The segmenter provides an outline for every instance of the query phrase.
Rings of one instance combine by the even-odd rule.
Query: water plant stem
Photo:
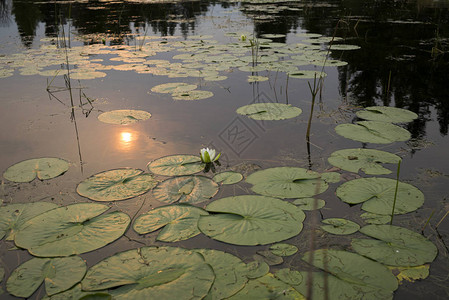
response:
[[[397,196],[399,181],[400,168],[402,160],[403,159],[399,160],[397,168],[397,173],[396,184],[394,198],[393,203],[391,216],[390,225],[392,225],[394,215],[395,207]]]

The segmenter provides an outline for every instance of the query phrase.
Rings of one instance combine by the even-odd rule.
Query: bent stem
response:
[[[394,198],[392,210],[391,216],[390,225],[392,225],[394,214],[396,202],[398,189],[399,180],[400,168],[402,160],[402,159],[398,161],[397,173],[396,184]]]

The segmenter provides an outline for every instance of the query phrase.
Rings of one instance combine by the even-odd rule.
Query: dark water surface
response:
[[[211,146],[223,153],[220,170],[239,165],[248,173],[255,169],[279,166],[296,166],[321,172],[333,168],[326,160],[335,150],[360,147],[384,150],[403,157],[400,179],[422,190],[426,198],[424,206],[415,212],[395,217],[396,224],[424,234],[437,245],[440,254],[430,268],[430,276],[425,280],[403,284],[395,293],[395,299],[445,299],[449,297],[449,217],[435,227],[449,209],[449,137],[449,1],[247,1],[31,1],[0,0],[0,56],[1,62],[0,83],[0,172],[22,160],[39,157],[60,157],[72,162],[69,172],[53,180],[16,184],[3,179],[0,189],[4,203],[44,201],[65,204],[88,201],[75,193],[76,184],[88,177],[102,171],[123,167],[146,169],[146,163],[162,156],[177,154],[197,154],[202,147]],[[351,51],[332,51],[330,58],[349,62],[345,67],[325,67],[324,87],[315,107],[309,149],[305,138],[311,100],[308,83],[313,84],[313,79],[288,78],[284,72],[264,71],[257,74],[269,77],[267,82],[247,83],[249,73],[230,68],[219,73],[228,77],[222,81],[206,81],[195,78],[171,78],[165,75],[140,74],[132,70],[105,70],[106,77],[73,81],[75,99],[73,112],[68,91],[56,92],[60,101],[48,95],[47,86],[53,75],[22,75],[20,68],[5,62],[13,55],[56,44],[63,35],[70,41],[69,48],[94,45],[138,50],[145,43],[175,36],[181,41],[207,38],[223,45],[237,40],[228,36],[230,32],[249,35],[282,34],[287,36],[272,39],[280,43],[292,44],[301,42],[300,33],[315,33],[330,37],[334,35],[344,38],[346,44],[358,45],[362,49]],[[408,109],[418,114],[419,118],[404,126],[412,135],[412,140],[385,145],[364,144],[338,136],[334,130],[336,125],[356,121],[355,110],[369,106],[390,106]],[[234,110],[244,105],[267,101],[293,104],[304,111],[299,117],[283,121],[259,122],[237,115]],[[145,245],[162,245],[153,233],[143,238],[129,228],[127,236],[101,249],[82,255],[90,266],[111,254]],[[179,81],[201,85],[201,89],[213,92],[213,97],[195,101],[175,101],[167,94],[151,92],[151,88],[160,84]],[[326,200],[326,207],[321,210],[321,218],[342,217],[362,224],[360,206],[349,207],[335,196],[336,183],[318,198]],[[247,261],[259,250],[266,250],[267,246],[247,247],[227,245],[201,235],[174,245],[190,248],[210,248],[228,251]],[[136,109],[148,111],[153,115],[149,120],[126,126],[112,125],[99,122],[97,116],[102,112],[116,109]],[[136,198],[109,204],[115,209],[124,211],[133,217],[161,204],[148,193]],[[0,286],[4,291],[6,278],[13,269],[31,257],[23,250],[9,250],[14,244],[2,241],[0,245],[0,260],[7,273]],[[250,193],[249,185],[243,182],[235,186],[223,187],[213,199]],[[349,246],[350,238],[323,234],[316,247]],[[287,242],[297,245],[301,252],[307,251],[309,232],[306,218],[304,232]],[[172,56],[183,53],[175,50],[159,52],[150,58],[172,60]],[[90,54],[89,59],[104,59],[97,62],[104,65],[120,64],[107,60],[111,54]],[[279,268],[303,264],[297,256],[288,258]],[[51,86],[65,87],[63,76],[56,76]],[[79,89],[92,101],[92,107],[83,96],[79,106]],[[42,287],[32,298],[41,298],[44,293]],[[347,180],[357,175],[342,172]],[[1,298],[13,299],[5,291]],[[395,178],[395,172],[385,177]],[[4,69],[15,70],[2,73]]]

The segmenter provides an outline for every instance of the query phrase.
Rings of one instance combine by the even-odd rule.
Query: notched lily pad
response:
[[[435,258],[437,254],[437,249],[435,245],[423,236],[405,228],[391,225],[367,225],[359,231],[377,240],[367,239],[353,239],[351,244],[354,250],[360,254],[387,265],[394,266],[399,266],[410,267],[417,266],[432,262]]]
[[[283,243],[278,243],[273,245],[269,248],[271,252],[275,255],[280,256],[290,256],[294,254],[298,251],[298,248],[295,246],[291,244]]]
[[[92,203],[79,203],[53,209],[38,215],[26,222],[21,230],[16,233],[14,242],[18,247],[27,249],[32,255],[43,257],[47,257],[68,256],[88,252],[102,247],[114,241],[124,234],[130,222],[130,217],[126,214],[119,211],[103,214],[109,207],[105,205]]]
[[[118,169],[102,172],[92,176],[81,182],[77,187],[77,193],[87,198],[97,201],[110,201],[123,200],[135,197],[145,193],[156,185],[157,183],[152,174],[145,173],[141,170],[137,169],[125,168],[127,169]]]
[[[197,225],[200,215],[207,215],[207,212],[200,208],[188,205],[173,205],[167,206],[159,207],[139,216],[134,222],[133,227],[136,232],[140,234],[150,233],[163,227],[162,231],[157,235],[157,240],[167,242],[172,242],[185,240],[200,234],[200,232]]]
[[[148,166],[149,171],[153,173],[158,175],[171,176],[190,175],[204,170],[205,164],[201,162],[201,158],[199,156],[187,155],[171,155],[173,156],[168,156],[157,159],[149,163]]]
[[[83,259],[77,256],[58,258],[33,258],[20,265],[11,274],[6,284],[7,291],[14,296],[26,298],[31,296],[44,281],[46,293],[50,296],[67,290],[82,280],[86,272],[87,267]]]
[[[301,114],[302,110],[299,108],[290,105],[279,103],[255,103],[238,108],[236,112],[241,115],[244,115],[256,120],[281,120],[293,118]]]
[[[198,203],[203,202],[213,197],[218,191],[218,185],[214,181],[207,177],[193,175],[195,176],[182,176],[168,179],[160,183],[152,192],[157,200],[170,204],[175,202],[195,204]]]
[[[398,156],[388,152],[372,149],[354,148],[356,149],[344,149],[333,152],[328,159],[329,163],[337,167],[347,171],[357,173],[360,169],[367,174],[374,175],[390,174],[391,171],[381,166],[381,163],[389,163],[396,164],[402,159]]]
[[[356,223],[349,220],[344,219],[340,218],[328,218],[330,219],[325,219],[321,222],[327,225],[321,225],[321,229],[325,231],[333,234],[342,235],[348,235],[357,232],[360,228],[360,226]]]
[[[152,92],[163,93],[177,93],[188,92],[196,89],[198,85],[184,83],[182,82],[175,82],[171,83],[161,84],[156,86],[151,89]]]
[[[223,198],[210,203],[206,208],[207,211],[214,214],[206,216],[201,216],[197,226],[203,233],[212,238],[227,243],[239,245],[262,245],[276,242],[284,240],[294,236],[300,233],[303,227],[302,222],[305,218],[305,214],[298,208],[291,204],[275,198],[251,195],[238,196]]]
[[[192,91],[179,92],[173,93],[172,96],[174,100],[200,100],[209,98],[213,96],[214,95],[213,93],[209,91],[195,90],[190,90]]]
[[[98,119],[102,122],[111,124],[126,125],[149,119],[151,116],[151,114],[145,111],[139,110],[115,110],[113,111],[105,112],[99,115]]]
[[[226,185],[234,184],[239,182],[243,179],[243,175],[237,172],[231,171],[227,171],[216,174],[213,178],[213,179],[215,182],[220,183]]]
[[[67,171],[69,167],[69,163],[63,159],[57,158],[37,158],[35,159],[31,159],[20,162],[9,167],[3,174],[4,178],[10,181],[23,183],[26,182],[30,182],[36,178],[36,177],[40,180],[45,180],[54,178],[63,174]]]
[[[397,267],[389,266],[389,267],[396,276],[398,278],[399,284],[401,284],[405,282],[414,282],[417,280],[426,279],[429,275],[429,270],[430,266],[431,265],[428,264],[419,266],[411,267]]]
[[[396,123],[403,123],[410,122],[419,117],[417,114],[411,111],[405,109],[393,107],[379,106],[373,106],[371,107],[367,107],[363,110],[356,112],[356,114],[359,118],[367,120],[376,121]]]
[[[360,121],[355,124],[344,124],[338,125],[335,129],[336,133],[346,138],[366,143],[370,143],[387,144],[392,143],[398,141],[406,141],[410,139],[411,135],[409,131],[403,128],[393,124],[385,122],[373,121]]]

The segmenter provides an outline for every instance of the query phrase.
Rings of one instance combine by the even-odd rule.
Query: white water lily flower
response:
[[[221,153],[220,152],[217,156],[215,149],[204,148],[200,150],[200,153],[202,162],[209,163],[213,162],[217,160],[218,160],[221,155]]]

